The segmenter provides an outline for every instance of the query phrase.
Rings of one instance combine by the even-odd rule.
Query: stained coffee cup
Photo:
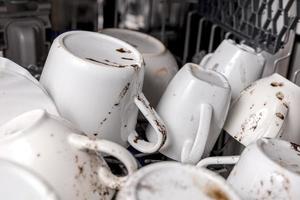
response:
[[[0,157],[23,166],[29,169],[48,182],[51,187],[55,190],[61,199],[72,199],[77,200],[88,199],[92,200],[105,199],[111,199],[115,192],[115,189],[119,187],[127,178],[131,174],[137,169],[137,164],[134,158],[128,151],[118,144],[106,140],[96,139],[91,139],[75,128],[70,123],[63,119],[49,114],[43,110],[32,110],[17,117],[0,127]],[[113,174],[109,169],[101,154],[102,152],[115,157],[121,161],[127,169],[128,175],[123,177],[119,177]]]
[[[241,93],[239,98],[235,101],[229,111],[227,119],[224,126],[225,131],[245,146],[258,139],[264,137],[274,138],[279,137],[282,139],[296,143],[300,143],[300,137],[299,132],[300,128],[300,124],[297,119],[300,117],[300,108],[298,105],[300,98],[300,88],[290,81],[278,74],[275,74],[258,80],[252,84]]]
[[[242,199],[270,199],[279,200],[284,199],[295,200],[299,199],[300,193],[299,187],[300,181],[300,146],[283,140],[262,138],[247,146],[240,156],[226,157],[212,157],[203,159],[198,163],[198,167],[205,167],[209,165],[213,165],[236,164],[227,179],[228,184],[230,184]]]
[[[52,45],[43,70],[40,81],[44,86],[54,101],[61,115],[76,125],[87,134],[101,138],[110,140],[127,147],[127,141],[135,148],[142,152],[151,153],[159,150],[166,140],[166,132],[165,125],[155,111],[149,104],[142,91],[144,75],[144,64],[141,54],[133,47],[127,43],[113,37],[98,33],[83,31],[71,31],[60,35],[54,41]],[[154,129],[158,139],[155,143],[148,142],[139,137],[135,129],[137,118],[138,110],[141,111]]]
[[[160,152],[168,157],[181,162],[190,163],[197,163],[203,157],[208,156],[214,145],[222,129],[228,111],[231,98],[231,92],[229,84],[227,80],[222,74],[215,71],[203,68],[196,64],[188,63],[182,67],[169,84],[160,101],[157,107],[157,111],[165,123],[168,132],[168,136],[165,145],[161,148]],[[150,126],[146,132],[147,138],[151,141],[156,141],[155,132]]]

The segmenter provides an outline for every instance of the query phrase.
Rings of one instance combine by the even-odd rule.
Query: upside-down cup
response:
[[[128,142],[135,148],[141,152],[150,153],[158,151],[165,141],[167,133],[164,124],[153,108],[149,104],[142,91],[144,75],[144,63],[141,54],[133,47],[127,43],[113,37],[98,33],[83,31],[71,31],[58,36],[54,41],[52,45],[43,70],[40,81],[44,86],[56,104],[61,116],[69,120],[86,133],[103,139],[107,139],[127,147]],[[138,111],[139,109],[155,130],[158,140],[155,142],[148,142],[139,137],[135,129]]]

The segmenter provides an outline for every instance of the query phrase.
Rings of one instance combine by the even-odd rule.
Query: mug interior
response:
[[[229,86],[229,84],[224,76],[217,72],[210,70],[206,70],[197,65],[191,64],[190,63],[190,68],[192,75],[198,79],[211,84],[212,85],[224,88],[228,88]]]
[[[143,175],[136,181],[135,188],[135,199],[139,200],[143,200],[145,199],[149,200],[168,199],[191,199],[189,200],[198,199],[206,200],[217,199],[236,199],[225,183],[225,181],[220,181],[218,177],[207,170],[203,169],[197,169],[193,166],[185,166],[175,163],[163,163],[161,164],[154,164],[157,166],[149,166],[148,170],[144,171]]]
[[[299,175],[300,177],[300,146],[296,144],[281,140],[275,139],[264,139],[259,141],[260,145],[259,143],[261,149],[268,158],[282,167],[290,171]]]
[[[160,41],[153,37],[149,35],[135,31],[128,30],[124,29],[118,29],[111,28],[107,29],[104,29],[100,32],[114,37],[122,40],[128,43],[137,49],[140,53],[145,54],[159,54],[166,50],[164,46]]]
[[[100,33],[96,33],[83,31],[71,31],[61,36],[61,44],[67,51],[76,56],[86,61],[92,62],[101,66],[112,67],[118,67],[120,68],[133,65],[141,66],[142,60],[140,53],[136,49],[124,42],[120,40]]]
[[[46,113],[46,111],[39,109],[37,110],[30,111],[20,115],[17,117],[11,120],[2,126],[0,128],[0,139],[3,139],[11,136],[15,136],[20,133],[31,128],[32,126],[36,125],[39,120],[41,120]]]

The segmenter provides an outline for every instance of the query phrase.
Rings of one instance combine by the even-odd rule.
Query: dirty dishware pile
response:
[[[245,45],[238,45],[229,40],[224,40],[214,53],[206,56],[200,64],[186,63],[179,69],[173,56],[157,39],[142,33],[120,29],[106,29],[99,32],[77,31],[64,32],[53,41],[39,81],[32,77],[29,72],[6,58],[0,58],[0,198],[13,200],[28,199],[69,200],[165,200],[169,199],[238,200],[270,199],[275,200],[298,200],[300,195],[300,145],[300,125],[297,121],[300,117],[300,88],[286,78],[276,73],[261,79],[265,61],[261,54]],[[224,140],[224,136],[237,142],[245,150],[235,155],[226,155],[222,149],[231,144]]]

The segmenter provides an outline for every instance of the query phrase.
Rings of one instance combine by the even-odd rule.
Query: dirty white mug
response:
[[[248,46],[243,44],[237,44],[232,40],[226,39],[218,46],[214,53],[206,55],[199,64],[205,68],[214,70],[219,72],[223,74],[228,80],[230,84],[232,91],[232,100],[236,99],[241,91],[254,81],[260,78],[264,67],[265,60],[263,56],[259,53],[255,52],[255,50]]]
[[[137,169],[137,163],[131,154],[123,147],[115,143],[106,140],[96,139],[90,139],[77,129],[73,128],[71,124],[61,118],[49,114],[43,110],[33,110],[17,117],[0,127],[0,157],[19,164],[31,170],[48,182],[62,199],[72,199],[76,200],[87,199],[110,199],[114,194],[114,189],[118,188],[126,179],[130,175]],[[113,156],[120,160],[125,166],[129,174],[123,177],[118,177],[110,172],[110,171],[100,153],[105,153]]]
[[[120,39],[128,43],[137,49],[142,55],[144,59],[145,63],[145,74],[143,87],[143,91],[152,106],[156,107],[161,97],[167,86],[178,70],[178,66],[175,59],[168,49],[157,39],[149,35],[136,31],[114,28],[109,28],[100,30],[100,32]]]
[[[25,112],[29,111],[33,109],[46,109],[50,113],[55,115],[59,115],[55,105],[44,88],[42,86],[27,70],[13,62],[8,59],[0,57],[0,125],[1,125],[19,115]]]
[[[165,145],[161,148],[160,152],[168,157],[178,161],[189,163],[197,163],[203,156],[207,156],[212,149],[223,127],[224,122],[226,118],[231,98],[231,90],[228,82],[222,74],[215,71],[203,68],[196,64],[188,63],[182,67],[169,84],[160,101],[157,107],[157,111],[166,124],[168,135]],[[149,126],[146,132],[147,138],[151,141],[155,141],[155,131]]]
[[[200,167],[204,167],[211,165],[236,164],[227,179],[227,182],[232,186],[242,199],[248,200],[261,199],[269,199],[280,200],[285,199],[294,200],[298,200],[300,195],[299,184],[300,186],[300,146],[283,140],[262,138],[262,139],[256,141],[246,147],[241,156],[215,157],[206,158],[200,161],[197,166]]]
[[[0,159],[0,193],[1,199],[18,200],[24,199],[37,200],[59,200],[59,198],[53,189],[48,183],[36,174],[30,170],[18,164],[2,159]]]
[[[71,31],[60,35],[54,41],[52,45],[43,70],[40,81],[44,86],[56,104],[61,115],[76,125],[87,134],[116,142],[127,147],[127,141],[135,148],[142,152],[151,153],[157,151],[164,144],[166,137],[166,132],[164,124],[154,110],[149,104],[142,92],[144,73],[144,63],[141,55],[137,50],[127,43],[113,37],[98,33],[83,31]],[[135,128],[138,110],[140,110],[155,130],[158,139],[154,144],[141,139],[136,132]]]
[[[185,199],[194,200],[198,199],[205,200],[240,200],[238,196],[222,177],[206,169],[198,169],[194,166],[185,165],[175,162],[161,162],[152,164],[142,168],[131,176],[121,189],[117,196],[116,200],[168,200],[166,199],[179,200]]]
[[[233,104],[229,111],[227,119],[224,126],[225,131],[245,146],[262,137],[271,137],[269,138],[279,137],[282,139],[296,143],[300,143],[300,137],[299,132],[300,128],[300,124],[298,120],[300,116],[300,109],[299,105],[300,95],[300,88],[290,81],[278,74],[274,74],[259,80],[258,80],[252,84],[241,93],[239,98]]]

